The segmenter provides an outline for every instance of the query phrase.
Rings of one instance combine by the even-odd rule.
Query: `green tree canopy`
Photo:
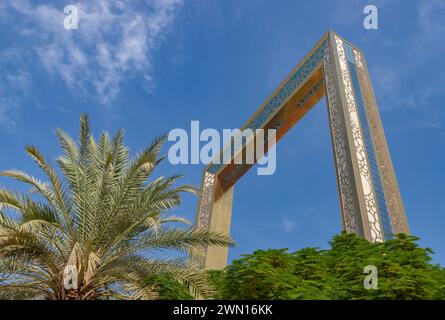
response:
[[[307,248],[291,253],[284,249],[259,250],[234,261],[224,271],[211,271],[210,274],[215,285],[218,289],[219,297],[225,299],[445,299],[445,269],[430,263],[432,250],[418,247],[416,237],[400,234],[385,243],[371,243],[353,234],[343,233],[335,236],[331,242],[329,250],[320,250],[316,248]],[[378,273],[378,289],[365,289],[364,284],[365,277],[364,268],[369,265],[376,266]]]

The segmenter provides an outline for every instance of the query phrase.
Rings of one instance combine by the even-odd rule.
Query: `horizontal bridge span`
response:
[[[323,58],[328,47],[328,32],[294,69],[271,95],[257,110],[241,129],[241,133],[246,129],[252,129],[255,137],[249,142],[256,146],[256,129],[276,129],[276,141],[279,141],[294,124],[300,119],[324,96],[325,90],[323,81],[322,68]],[[254,165],[243,162],[243,164],[235,164],[234,158],[241,153],[245,160],[245,153],[247,145],[241,134],[234,137],[234,141],[225,146],[218,157],[218,163],[210,163],[205,170],[210,173],[218,176],[221,186],[225,190],[229,189],[248,169]],[[266,143],[264,146],[265,152],[272,146]],[[228,154],[231,159],[224,159],[223,154]],[[258,160],[255,156],[254,163]],[[242,147],[236,148],[237,145]]]
[[[230,234],[230,228],[234,186],[243,174],[249,170],[270,147],[284,136],[325,94],[326,96],[332,145],[334,153],[334,165],[336,172],[341,218],[343,229],[348,232],[353,232],[372,242],[379,242],[391,239],[395,233],[410,233],[378,109],[363,53],[349,42],[330,30],[315,46],[263,104],[257,110],[220,154],[218,160],[206,167],[204,171],[196,220],[197,227],[224,234]],[[191,262],[209,269],[220,269],[225,267],[228,254],[228,247],[205,246],[194,250]],[[275,139],[267,139],[267,129],[275,129]]]

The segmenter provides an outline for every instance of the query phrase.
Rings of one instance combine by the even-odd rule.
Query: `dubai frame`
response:
[[[363,53],[349,42],[330,30],[322,38],[246,123],[241,129],[276,129],[276,137],[277,141],[322,98],[326,95],[331,137],[333,147],[342,224],[345,231],[355,233],[372,242],[383,242],[398,233],[409,233],[409,229],[374,94]],[[230,234],[230,227],[234,185],[253,164],[236,164],[232,161],[228,164],[210,164],[204,170],[196,220],[198,227],[225,234]],[[193,252],[193,261],[201,267],[209,269],[221,269],[227,265],[228,247],[207,246]],[[235,156],[233,147],[230,154],[233,160]],[[271,147],[265,142],[265,150]]]

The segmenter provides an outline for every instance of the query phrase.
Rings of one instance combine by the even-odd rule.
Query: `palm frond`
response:
[[[222,246],[234,245],[228,236],[189,226],[190,221],[169,213],[180,205],[182,193],[196,193],[196,187],[178,184],[181,175],[153,177],[155,170],[164,158],[160,153],[167,136],[158,137],[131,160],[124,142],[124,130],[119,130],[112,139],[107,132],[101,134],[97,142],[92,135],[88,115],[82,114],[80,121],[79,137],[77,142],[65,132],[57,128],[56,135],[63,154],[56,159],[58,171],[44,157],[36,147],[26,147],[26,151],[44,173],[43,181],[20,170],[4,170],[0,175],[23,182],[32,187],[29,193],[16,192],[0,187],[0,289],[9,292],[25,293],[30,297],[39,297],[49,299],[93,299],[97,298],[142,299],[156,299],[158,287],[152,277],[161,274],[168,274],[188,288],[196,298],[211,297],[213,289],[208,284],[204,271],[197,269],[187,262],[190,252],[205,245]],[[181,259],[156,259],[151,256],[158,250],[172,250],[181,252]],[[64,285],[67,275],[65,271],[76,272],[78,288],[65,289]],[[185,224],[185,229],[179,228],[179,224]]]

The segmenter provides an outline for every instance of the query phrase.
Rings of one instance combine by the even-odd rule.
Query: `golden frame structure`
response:
[[[349,42],[332,31],[328,31],[264,103],[258,109],[241,129],[276,129],[276,137],[277,141],[307,113],[322,97],[326,95],[332,144],[334,155],[342,225],[345,231],[355,233],[372,242],[383,242],[398,233],[409,233],[409,228],[373,90],[363,52]],[[235,152],[232,148],[231,162],[226,164],[210,164],[204,170],[196,218],[197,227],[225,234],[230,234],[230,227],[234,184],[253,164],[235,164]],[[222,269],[227,265],[228,247],[207,246],[194,251],[192,257],[194,263],[206,269]],[[265,151],[272,146],[265,142]],[[245,145],[240,151],[245,151]]]

